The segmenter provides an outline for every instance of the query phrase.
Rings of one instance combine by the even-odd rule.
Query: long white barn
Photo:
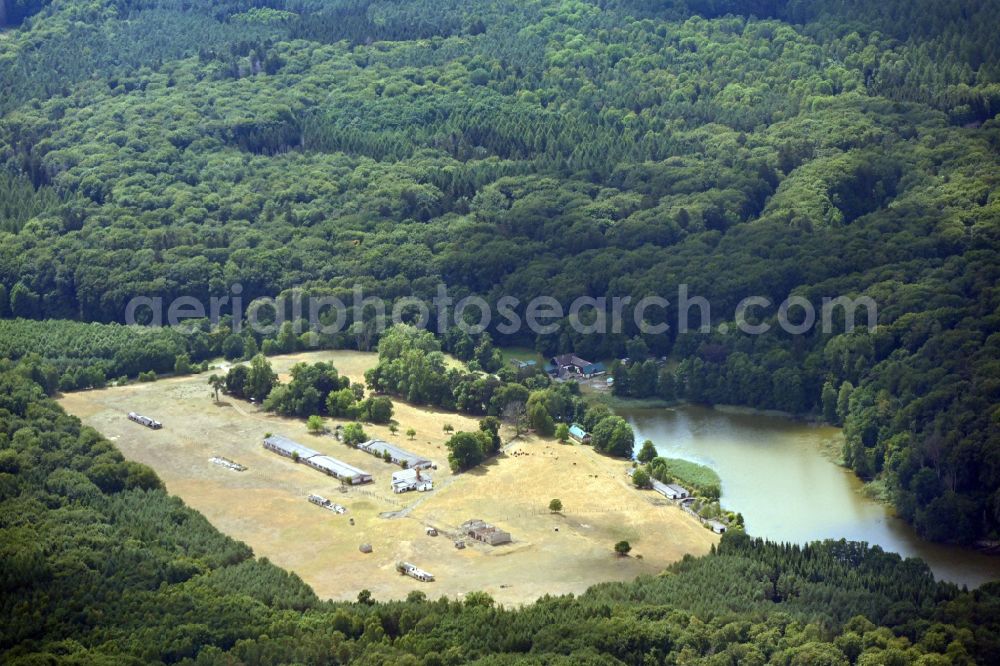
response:
[[[358,445],[359,449],[378,457],[385,459],[387,455],[389,459],[393,463],[409,469],[424,469],[432,467],[433,463],[429,460],[418,455],[414,454],[386,441],[378,439],[372,439]]]
[[[328,475],[356,485],[373,481],[371,474],[351,465],[320,453],[283,436],[279,435],[272,435],[264,439],[263,447],[285,457],[292,458]]]

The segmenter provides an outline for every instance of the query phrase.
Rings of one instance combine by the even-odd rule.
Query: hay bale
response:
[[[365,544],[361,544],[359,547],[360,552],[368,554],[373,552],[373,549],[371,545],[366,543]]]

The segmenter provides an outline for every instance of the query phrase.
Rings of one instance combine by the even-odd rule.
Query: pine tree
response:
[[[838,394],[831,381],[827,380],[822,387],[821,400],[824,420],[833,425],[839,425],[840,421],[838,418]]]
[[[838,423],[844,423],[849,413],[850,399],[854,389],[853,384],[849,381],[845,381],[841,386],[838,395],[836,405],[836,414]]]

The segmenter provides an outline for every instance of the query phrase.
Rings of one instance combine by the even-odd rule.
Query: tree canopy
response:
[[[385,601],[361,590],[357,603],[323,602],[296,576],[282,570],[214,529],[203,516],[167,494],[153,470],[124,460],[111,443],[50,400],[28,365],[0,361],[0,579],[7,602],[0,606],[0,653],[9,664],[72,660],[82,663],[217,662],[319,663],[334,657],[342,663],[439,663],[442,653],[454,664],[495,660],[534,663],[690,663],[746,662],[815,663],[821,657],[835,663],[994,663],[1000,655],[1000,598],[995,584],[970,592],[934,580],[925,564],[858,543],[831,541],[802,546],[768,543],[733,530],[707,557],[685,557],[661,576],[597,585],[579,596],[545,597],[524,607],[504,608],[479,591],[457,601],[414,593],[404,601]]]
[[[52,362],[66,391],[125,376],[170,372],[184,353],[195,364],[220,353],[233,360],[318,346],[370,348],[379,343],[371,308],[349,312],[339,332],[304,332],[293,310],[270,334],[239,333],[232,319],[185,336],[169,328],[142,335],[122,324],[132,297],[229,297],[238,283],[243,300],[297,293],[352,300],[355,284],[395,304],[406,298],[432,299],[443,282],[454,296],[575,299],[673,294],[682,283],[712,303],[711,333],[647,335],[632,320],[608,335],[579,334],[565,316],[551,333],[503,333],[495,320],[479,335],[432,323],[439,341],[386,362],[374,379],[384,393],[485,416],[503,361],[497,343],[527,345],[547,355],[573,350],[589,358],[635,358],[615,372],[615,391],[627,396],[726,403],[826,416],[849,433],[843,457],[862,479],[884,482],[901,514],[930,539],[965,541],[999,536],[1000,467],[993,463],[996,422],[997,199],[1000,46],[994,37],[998,0],[921,1],[673,0],[402,2],[283,0],[190,3],[135,0],[3,0],[0,39],[0,319],[0,354],[13,359],[36,353]],[[878,326],[847,332],[841,311],[828,332],[748,336],[733,326],[736,305],[749,294],[778,304],[791,294],[809,298],[869,296],[878,302]],[[442,380],[441,350],[470,364],[464,380]],[[524,416],[536,430],[549,431],[545,412],[525,405]],[[924,468],[941,480],[938,489],[913,486]],[[649,317],[677,322],[678,303]],[[751,314],[758,323],[776,325],[775,309]],[[268,394],[251,383],[255,400]]]

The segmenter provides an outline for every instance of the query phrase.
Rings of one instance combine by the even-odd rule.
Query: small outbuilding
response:
[[[591,441],[591,436],[580,424],[573,423],[569,429],[569,435],[573,440],[583,444],[589,444]]]
[[[712,531],[717,534],[724,534],[727,530],[727,526],[723,523],[719,521],[715,520],[708,520],[707,524]]]
[[[314,494],[310,494],[307,498],[310,502],[322,508],[324,508],[339,514],[345,514],[348,510],[341,505],[333,502],[327,498]]]
[[[417,580],[424,582],[430,582],[434,581],[434,576],[430,573],[421,569],[410,563],[406,562],[397,562],[396,569],[400,574],[407,575]]]
[[[433,489],[433,479],[425,472],[423,472],[419,469],[406,469],[392,474],[391,486],[394,493],[399,494],[414,491],[425,492]]]
[[[462,531],[469,537],[486,544],[494,546],[512,542],[512,538],[509,532],[502,530],[479,519],[472,519],[462,524]]]
[[[667,484],[667,486],[674,494],[676,499],[685,499],[691,495],[688,490],[678,485],[674,484]]]
[[[151,418],[134,412],[128,412],[128,418],[134,422],[154,430],[158,430],[162,428],[162,423]]]
[[[652,489],[668,499],[676,501],[688,498],[691,494],[684,488],[675,484],[666,484],[655,480],[651,480]]]

